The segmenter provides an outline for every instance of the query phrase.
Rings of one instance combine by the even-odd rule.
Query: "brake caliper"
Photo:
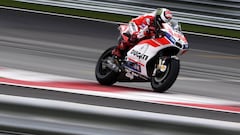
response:
[[[160,58],[159,60],[159,64],[157,66],[157,70],[160,70],[161,72],[165,72],[167,68],[167,66],[165,64],[166,60],[164,58],[164,60]]]

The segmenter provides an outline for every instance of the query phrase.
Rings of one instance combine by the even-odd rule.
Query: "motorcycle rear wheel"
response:
[[[118,73],[112,70],[107,67],[105,67],[104,68],[103,63],[108,57],[112,57],[112,50],[116,47],[112,47],[108,49],[104,52],[102,54],[98,60],[95,70],[95,76],[98,82],[103,85],[111,85],[115,83],[117,81],[117,77]]]
[[[172,57],[168,63],[167,68],[165,72],[165,73],[154,76],[151,79],[151,85],[154,91],[157,92],[162,93],[168,90],[173,84],[176,80],[178,76],[180,68],[180,61],[177,59],[173,58]]]

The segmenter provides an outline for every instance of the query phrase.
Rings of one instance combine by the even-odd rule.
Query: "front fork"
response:
[[[160,72],[165,72],[167,68],[166,64],[165,66],[166,63],[166,59],[164,59],[166,58],[162,59],[160,57],[159,62],[156,68],[156,69],[162,71]]]
[[[155,66],[155,68],[153,72],[152,76],[156,76],[157,72],[161,72],[162,73],[166,72],[167,69],[169,65],[168,63],[170,62],[170,59],[175,58],[173,59],[178,59],[178,57],[176,56],[168,56],[170,57],[167,56],[165,57],[159,57],[158,62]]]
[[[166,63],[166,57],[159,57],[159,59],[156,65],[155,66],[152,76],[156,76],[157,72],[158,71],[165,72],[167,68]]]

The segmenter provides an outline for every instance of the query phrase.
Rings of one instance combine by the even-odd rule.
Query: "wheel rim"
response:
[[[103,56],[102,57],[101,59],[100,59],[98,71],[99,75],[103,77],[107,76],[113,71],[106,66],[107,62],[107,59],[112,56],[110,55],[112,54],[107,53]],[[104,64],[105,62],[105,66]]]
[[[99,73],[102,75],[106,75],[111,72],[111,69],[110,69],[102,63],[107,61],[104,59],[102,59],[101,62],[99,69]]]
[[[168,75],[170,70],[170,63],[168,63],[167,68],[165,72],[161,72],[159,69],[157,72],[153,79],[155,80],[153,81],[157,84],[162,84],[164,82]]]

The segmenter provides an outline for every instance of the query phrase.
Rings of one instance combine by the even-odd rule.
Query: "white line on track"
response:
[[[157,94],[150,91],[144,90],[137,90],[125,87],[116,87],[116,89],[113,87],[106,87],[102,86],[102,87],[98,86],[95,81],[68,77],[56,75],[34,72],[3,67],[4,68],[0,68],[0,80],[1,78],[0,84],[19,86],[30,88],[36,88],[55,91],[71,93],[88,95],[121,99],[145,102],[170,105],[180,106],[203,109],[236,113],[240,113],[240,111],[232,109],[228,109],[216,108],[217,106],[226,106],[227,108],[233,106],[240,106],[240,102],[236,101],[227,100],[201,96],[182,94],[177,93],[167,94],[163,94],[159,93]],[[212,81],[210,80],[202,79],[197,79],[186,77],[179,77],[180,80],[205,81]],[[212,105],[216,107],[208,107]]]
[[[48,99],[44,99],[27,97],[21,97],[9,95],[4,95],[0,94],[0,100],[1,102],[14,104],[21,105],[28,105],[36,107],[53,108],[57,110],[61,110],[79,112],[86,113],[84,114],[91,112],[92,115],[96,114],[99,115],[110,116],[118,118],[130,118],[134,119],[151,121],[151,120],[167,123],[181,124],[181,125],[185,124],[186,125],[199,125],[199,124],[204,127],[212,127],[215,129],[219,128],[220,129],[239,131],[239,129],[240,123],[227,121],[214,120],[210,119],[192,117],[175,115],[169,114],[162,114],[158,113],[150,112],[135,110],[119,108],[100,106],[83,104],[77,103],[73,103]],[[58,120],[50,119],[46,119],[42,117],[34,117],[36,121],[37,120],[41,120],[55,122],[59,122]],[[10,116],[7,114],[5,114],[0,116]],[[18,118],[17,115],[16,118]]]
[[[150,92],[112,92],[94,91],[82,89],[78,89],[58,88],[54,87],[36,86],[31,86],[22,84],[8,83],[4,82],[0,82],[0,84],[19,86],[29,88],[35,88],[44,89],[46,90],[63,92],[79,94],[95,96],[100,97],[105,97],[119,99],[123,99],[133,101],[138,101],[152,103],[162,104],[178,106],[194,108],[199,109],[204,109],[216,111],[220,111],[234,113],[240,113],[239,111],[229,110],[223,110],[219,108],[204,107],[191,105],[184,105],[187,104],[194,104],[211,105],[218,106],[216,105],[229,106],[239,106],[240,102],[233,101],[213,98],[200,96],[196,96],[183,94],[158,94]],[[179,104],[173,104],[175,103],[181,103]]]
[[[28,12],[42,14],[57,16],[72,18],[81,19],[95,21],[108,23],[115,24],[120,24],[121,22],[108,21],[99,19],[89,18],[85,17],[81,17],[77,16],[69,15],[54,13],[47,12],[41,11],[37,11],[33,10],[25,9],[10,7],[0,6],[0,8],[8,9],[13,10]],[[182,31],[185,33],[194,35],[203,36],[211,37],[216,38],[231,40],[240,41],[240,39],[239,38],[235,38],[220,36],[207,34],[199,33],[192,32]]]

